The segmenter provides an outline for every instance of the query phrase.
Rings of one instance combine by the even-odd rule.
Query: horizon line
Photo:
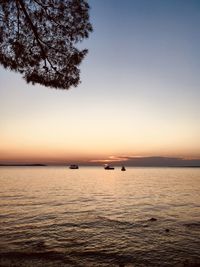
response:
[[[187,158],[179,157],[157,156],[144,156],[146,157],[138,156],[111,156],[106,159],[78,160],[73,160],[75,159],[69,160],[69,159],[65,161],[63,160],[7,160],[0,160],[0,166],[26,166],[30,165],[35,166],[33,165],[42,166],[68,166],[75,163],[81,166],[102,166],[106,164],[114,165],[115,166],[119,166],[123,165],[137,167],[135,166],[142,167],[162,167],[178,166],[182,167],[187,166],[200,166],[200,158]]]

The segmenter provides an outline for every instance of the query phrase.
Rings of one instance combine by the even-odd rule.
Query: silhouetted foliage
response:
[[[89,33],[93,30],[89,20],[89,4],[84,0],[0,0],[0,62],[4,67],[15,71],[21,73],[28,83],[30,82],[33,84],[38,83],[45,86],[63,89],[67,89],[71,86],[77,86],[80,81],[80,71],[78,67],[88,50],[79,50],[76,46],[77,43],[88,37]]]

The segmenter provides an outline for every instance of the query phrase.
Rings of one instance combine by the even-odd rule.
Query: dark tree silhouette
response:
[[[89,4],[84,0],[0,0],[0,63],[5,67],[22,74],[26,81],[33,84],[38,83],[45,86],[62,89],[67,89],[71,86],[77,86],[80,81],[80,74],[79,65],[84,57],[87,53],[87,49],[81,50],[76,47],[77,43],[88,37],[89,33],[93,30],[89,20]]]

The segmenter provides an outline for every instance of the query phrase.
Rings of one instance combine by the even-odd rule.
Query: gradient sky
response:
[[[194,0],[89,0],[91,8],[90,15],[94,30],[89,39],[80,44],[89,49],[89,53],[81,66],[81,78],[82,82],[77,88],[73,88],[68,91],[55,90],[36,85],[29,85],[17,74],[7,71],[0,67],[0,162],[64,162],[70,160],[78,161],[85,160],[106,159],[110,157],[131,156],[163,156],[191,158],[200,158],[200,20],[200,0]]]

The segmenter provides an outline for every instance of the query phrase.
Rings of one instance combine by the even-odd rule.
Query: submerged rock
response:
[[[152,221],[157,221],[157,219],[153,217],[150,219],[148,220],[150,221],[154,222]]]

